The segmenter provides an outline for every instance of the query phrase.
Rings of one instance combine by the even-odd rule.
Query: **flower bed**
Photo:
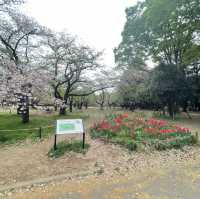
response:
[[[107,142],[116,143],[124,146],[131,150],[135,150],[149,148],[153,148],[159,150],[164,150],[174,148],[181,148],[186,145],[193,145],[197,143],[197,138],[191,133],[190,129],[181,127],[176,125],[172,125],[167,122],[163,120],[159,120],[152,118],[146,120],[143,118],[138,118],[130,119],[128,114],[111,114],[105,118],[105,120],[95,124],[91,129],[90,134],[93,139],[98,138],[103,140]]]

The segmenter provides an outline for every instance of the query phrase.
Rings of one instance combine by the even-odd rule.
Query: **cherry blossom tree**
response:
[[[46,46],[48,47],[46,58],[46,63],[49,67],[54,77],[52,80],[51,85],[54,91],[54,95],[56,104],[60,107],[60,114],[65,114],[67,105],[70,104],[70,110],[72,110],[72,106],[74,97],[82,97],[87,96],[97,91],[102,89],[102,85],[98,84],[94,81],[94,76],[90,74],[95,70],[99,69],[103,67],[100,63],[101,59],[102,52],[98,52],[86,45],[80,44],[75,37],[63,32],[61,33],[56,33],[50,32],[47,36],[46,42]]]
[[[0,51],[1,73],[1,93],[4,100],[11,101],[18,104],[17,112],[22,116],[22,121],[25,123],[29,121],[29,105],[31,105],[34,100],[33,93],[42,88],[44,88],[45,82],[45,77],[49,77],[47,70],[41,69],[36,60],[37,52],[39,48],[39,41],[38,36],[42,35],[43,31],[43,27],[39,26],[33,19],[26,16],[18,12],[11,9],[6,12],[1,13],[2,17],[0,20]]]

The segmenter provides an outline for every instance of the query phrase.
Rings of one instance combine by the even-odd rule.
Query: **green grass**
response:
[[[166,115],[160,114],[157,112],[152,112],[152,117],[162,120],[165,120],[173,122],[181,121],[183,119],[188,118],[186,119],[191,120],[187,117],[189,116],[183,115],[183,112],[179,113],[176,113],[174,117],[174,119],[172,119],[167,113]]]
[[[53,115],[30,115],[30,122],[25,124],[21,122],[21,118],[17,115],[4,113],[5,114],[0,114],[0,140],[0,144],[9,144],[24,140],[28,138],[35,139],[39,137],[39,131],[38,129],[34,130],[30,130],[33,128],[37,128],[42,127],[42,137],[45,137],[54,133],[55,131],[55,123],[57,119],[72,119],[79,118],[86,119],[88,116],[81,114],[77,114],[73,113],[65,116]],[[27,131],[25,131],[19,129],[31,129]],[[14,131],[1,131],[2,130],[16,130]],[[53,126],[49,128],[43,128],[47,126]]]
[[[111,140],[112,143],[117,144],[118,144],[125,147],[129,150],[132,151],[136,151],[138,147],[139,143],[138,143],[129,137],[123,136],[125,137],[121,136],[119,137],[115,136],[117,137],[113,137]]]
[[[171,141],[163,142],[160,140],[158,140],[158,141],[154,143],[154,147],[158,150],[165,150],[174,148],[175,149],[181,149],[185,146],[190,145],[197,145],[198,143],[198,142],[197,138],[193,135],[189,136],[181,137],[178,137],[175,139]]]
[[[85,145],[84,150],[82,146],[82,141],[78,141],[74,140],[70,142],[69,141],[67,142],[68,141],[63,141],[57,144],[57,148],[58,149],[54,150],[53,146],[50,150],[48,154],[49,157],[52,157],[57,158],[63,155],[67,152],[72,152],[72,151],[77,153],[81,153],[85,154],[88,150],[90,146],[89,144],[85,143]]]

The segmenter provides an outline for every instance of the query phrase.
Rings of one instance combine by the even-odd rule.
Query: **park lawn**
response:
[[[17,142],[29,138],[33,139],[37,139],[39,136],[39,129],[41,126],[42,130],[42,137],[46,137],[49,135],[53,134],[55,131],[55,123],[57,119],[73,119],[78,118],[87,119],[88,117],[89,116],[79,113],[71,113],[65,116],[53,115],[45,115],[47,114],[41,115],[30,115],[30,122],[25,124],[21,122],[21,117],[15,114],[11,114],[3,113],[5,114],[0,114],[0,144],[8,144]],[[4,130],[16,130],[14,131],[2,131]],[[20,130],[22,129],[31,129],[29,130]]]

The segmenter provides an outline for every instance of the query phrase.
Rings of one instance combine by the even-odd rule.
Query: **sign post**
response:
[[[57,134],[55,134],[54,141],[54,152],[57,148]]]
[[[68,134],[75,134],[80,133],[78,134],[83,134],[83,141],[82,146],[84,149],[85,145],[85,132],[82,119],[60,119],[62,120],[57,120],[56,127],[56,131],[54,139],[54,150],[58,149],[57,148],[57,135]]]
[[[82,147],[84,150],[85,144],[85,131],[83,134],[83,142]]]

